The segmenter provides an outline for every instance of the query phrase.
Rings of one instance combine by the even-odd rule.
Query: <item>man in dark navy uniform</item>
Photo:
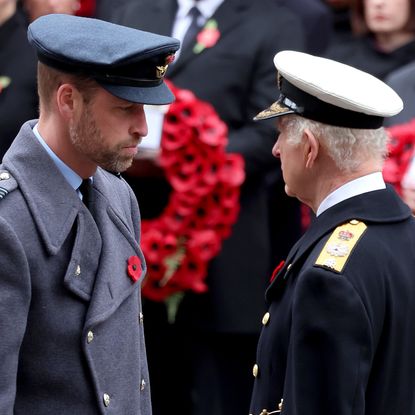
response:
[[[384,117],[392,116],[402,110],[402,101],[394,91],[376,78],[343,64],[298,52],[282,51],[274,57],[281,95],[278,101],[258,115],[257,119],[278,117],[277,124],[280,134],[273,150],[274,156],[281,158],[286,193],[301,200],[313,210],[317,216],[307,231],[276,270],[266,296],[269,308],[262,321],[263,327],[257,350],[257,361],[253,369],[255,380],[250,411],[254,415],[263,415],[279,413],[293,415],[370,415],[415,414],[415,277],[415,222],[409,209],[390,187],[386,187],[381,174],[387,136],[381,127]]]

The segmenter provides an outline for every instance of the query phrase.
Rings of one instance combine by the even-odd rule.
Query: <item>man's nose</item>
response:
[[[147,136],[148,132],[148,127],[146,119],[146,117],[143,105],[140,105],[135,112],[133,118],[132,124],[130,128],[130,134],[133,135],[140,135],[138,136],[143,137]]]

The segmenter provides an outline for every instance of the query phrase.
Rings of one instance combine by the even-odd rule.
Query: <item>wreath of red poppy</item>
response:
[[[142,295],[154,301],[163,301],[173,294],[185,291],[203,292],[207,291],[206,279],[208,263],[221,249],[222,241],[231,234],[231,228],[238,216],[240,187],[245,178],[243,158],[237,154],[229,154],[225,152],[227,141],[227,128],[210,104],[200,100],[189,90],[180,89],[168,83],[176,98],[166,114],[163,126],[160,161],[172,189],[167,206],[158,218],[142,221],[142,234],[141,245],[146,259],[148,271],[143,284]]]

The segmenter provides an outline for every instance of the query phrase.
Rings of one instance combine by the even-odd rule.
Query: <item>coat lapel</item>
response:
[[[35,122],[26,122],[4,158],[4,166],[10,171],[17,181],[24,197],[33,215],[33,219],[39,231],[48,253],[53,256],[60,250],[70,231],[81,208],[82,203],[74,190],[70,186],[34,135],[32,129]]]
[[[94,177],[93,190],[91,200],[91,210],[102,238],[102,249],[93,292],[87,317],[86,325],[94,325],[108,318],[129,295],[139,294],[142,279],[146,271],[144,257],[134,236],[134,231],[126,220],[126,216],[122,210],[122,204],[128,205],[126,201],[114,196],[113,189],[108,185],[106,175],[100,169]],[[141,277],[138,282],[132,281],[127,272],[127,261],[132,256],[138,256],[142,265]],[[138,215],[134,220],[140,221]],[[110,204],[114,199],[118,201]],[[120,186],[124,185],[120,182]]]
[[[47,255],[68,255],[68,264],[64,278],[64,285],[75,294],[85,300],[89,300],[93,288],[101,250],[101,239],[96,225],[93,219],[74,190],[68,183],[33,133],[32,128],[36,122],[29,122],[24,124],[20,132],[4,158],[4,167],[11,173],[18,183],[20,191],[26,201],[39,234],[40,241],[46,249]]]

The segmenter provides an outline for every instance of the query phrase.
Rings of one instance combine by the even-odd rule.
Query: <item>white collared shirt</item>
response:
[[[201,0],[197,1],[193,0],[178,0],[178,9],[173,27],[171,36],[181,41],[183,40],[185,34],[191,23],[191,17],[189,16],[189,12],[192,7],[196,4],[201,14],[199,22],[201,28],[206,22],[215,12],[224,0]],[[176,58],[180,55],[180,49],[176,54]]]
[[[375,172],[351,181],[343,185],[327,196],[321,203],[317,210],[316,216],[318,216],[331,207],[349,198],[372,191],[384,189],[386,188],[386,186],[381,172]]]

